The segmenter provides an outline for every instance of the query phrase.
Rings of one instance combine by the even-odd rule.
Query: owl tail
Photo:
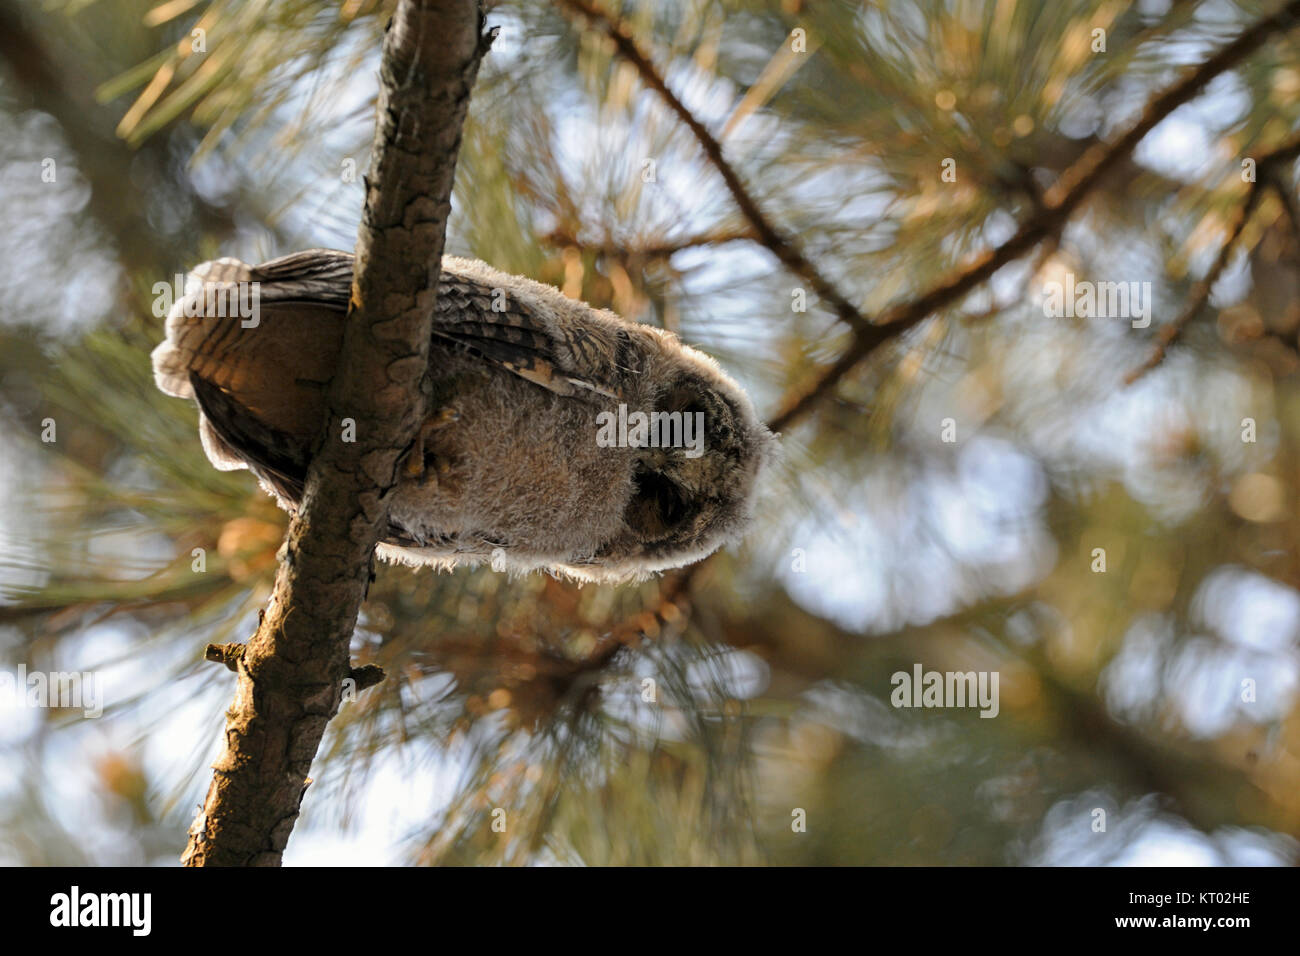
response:
[[[247,287],[252,279],[252,267],[238,259],[223,258],[199,264],[187,276],[183,295],[173,303],[167,315],[164,341],[154,349],[151,356],[156,385],[163,393],[180,398],[195,398],[190,381],[191,373],[203,374],[203,370],[213,371],[214,345],[207,341],[229,321],[239,322],[238,309],[241,282]],[[235,309],[221,307],[233,302]],[[216,315],[230,311],[233,315]]]
[[[207,457],[222,470],[250,467],[268,481],[288,471],[305,471],[306,453],[321,426],[325,390],[338,360],[350,273],[333,253],[303,254],[255,267],[230,257],[202,263],[188,274],[183,295],[168,310],[163,341],[151,354],[157,388],[169,395],[196,400],[200,408],[200,435]],[[328,266],[328,283],[319,273]]]

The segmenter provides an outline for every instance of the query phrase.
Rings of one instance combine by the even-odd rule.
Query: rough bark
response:
[[[273,593],[258,630],[243,652],[221,658],[239,674],[235,700],[227,715],[225,742],[204,804],[192,826],[182,861],[188,865],[279,865],[308,784],[309,769],[327,725],[337,711],[349,669],[349,644],[371,572],[374,548],[387,522],[388,497],[425,409],[421,391],[457,153],[471,88],[493,35],[484,33],[480,0],[402,0],[389,26],[382,56],[377,124],[365,208],[358,236],[356,270],[340,365],[330,388],[327,419],[308,474],[302,505],[290,524]],[[355,441],[344,440],[346,419],[353,421]]]

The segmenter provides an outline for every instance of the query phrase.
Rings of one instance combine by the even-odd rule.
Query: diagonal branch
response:
[[[886,310],[874,322],[859,314],[852,341],[839,358],[802,391],[793,393],[767,425],[776,433],[798,422],[831,393],[840,381],[881,345],[912,328],[939,309],[953,303],[1007,265],[1044,241],[1057,242],[1067,220],[1085,197],[1161,121],[1200,92],[1213,78],[1234,67],[1277,33],[1289,31],[1300,18],[1300,0],[1292,0],[1272,15],[1262,19],[1147,104],[1138,120],[1119,140],[1095,145],[1066,170],[1043,196],[1036,212],[1006,243],[987,251],[949,275],[919,297]],[[768,222],[724,159],[716,141],[667,88],[661,75],[632,39],[626,27],[585,0],[555,0],[599,24],[638,71],[646,85],[657,91],[695,134],[764,244],[769,244],[759,223]],[[662,585],[659,609],[671,603],[679,606],[688,601],[694,576],[710,558],[674,575]],[[605,661],[625,642],[625,626],[608,636],[591,660],[594,667]]]
[[[1237,65],[1275,34],[1292,29],[1300,18],[1300,0],[1291,0],[1272,15],[1264,17],[1147,104],[1135,125],[1112,143],[1098,143],[1070,166],[1044,195],[1041,208],[1006,243],[985,252],[917,298],[885,310],[868,328],[857,331],[846,351],[805,390],[792,396],[769,424],[776,432],[798,421],[833,390],[837,383],[883,343],[907,331],[936,311],[955,302],[1043,240],[1057,236],[1082,200],[1121,159],[1132,152],[1151,130],[1174,111],[1197,95],[1214,78]]]
[[[1175,320],[1162,327],[1156,337],[1156,342],[1148,358],[1126,376],[1125,384],[1131,384],[1163,361],[1170,347],[1181,335],[1185,328],[1200,311],[1227,265],[1232,251],[1267,190],[1273,188],[1280,194],[1285,210],[1289,196],[1288,188],[1278,175],[1280,169],[1300,156],[1300,134],[1279,147],[1256,160],[1255,178],[1251,183],[1244,200],[1238,207],[1227,237],[1221,246],[1214,262],[1203,278],[1194,286],[1184,307]]]
[[[357,244],[356,269],[339,368],[330,387],[321,442],[309,468],[302,505],[291,522],[272,598],[256,633],[242,653],[223,654],[239,673],[235,700],[227,715],[225,742],[204,805],[191,828],[183,862],[189,865],[278,865],[299,811],[311,764],[328,722],[338,710],[349,668],[349,645],[372,565],[374,548],[387,522],[388,495],[396,483],[399,460],[413,438],[424,408],[421,390],[461,129],[479,64],[495,34],[484,34],[482,0],[401,0],[390,23],[383,51],[373,166]],[[340,440],[343,419],[354,421],[355,441]]]
[[[758,242],[774,254],[789,270],[807,281],[821,299],[829,303],[839,318],[856,329],[867,323],[859,309],[801,252],[792,238],[786,235],[768,218],[724,155],[721,144],[668,87],[662,75],[622,22],[599,8],[589,0],[557,0],[558,4],[571,13],[580,15],[601,28],[612,40],[618,52],[634,66],[645,84],[656,92],[670,109],[694,135],[710,162],[719,173],[737,206],[754,231]]]
[[[640,243],[621,244],[611,239],[595,242],[582,242],[572,231],[558,227],[540,238],[549,245],[587,250],[602,256],[626,260],[639,258],[651,260],[668,258],[681,251],[742,241],[754,241],[758,237],[750,230],[715,230],[687,235],[674,239],[665,239]]]
[[[852,340],[842,355],[805,388],[792,394],[768,426],[778,432],[802,419],[879,346],[907,331],[940,309],[955,302],[1042,241],[1058,235],[1081,201],[1161,121],[1200,92],[1212,79],[1237,65],[1275,34],[1290,30],[1300,18],[1300,0],[1291,0],[1273,14],[1263,18],[1148,103],[1135,124],[1115,142],[1095,144],[1067,170],[1045,194],[1040,208],[1006,243],[982,253],[918,297],[885,310],[873,320],[860,312],[771,224],[723,155],[720,144],[667,87],[662,75],[632,37],[626,25],[587,0],[555,0],[561,6],[590,20],[612,39],[618,51],[693,133],[710,161],[717,168],[742,213],[750,222],[762,243],[777,255],[791,270],[806,278],[822,298],[833,304],[838,315],[855,330]]]

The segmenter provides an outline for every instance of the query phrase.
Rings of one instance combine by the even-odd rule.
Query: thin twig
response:
[[[667,239],[632,245],[622,245],[610,240],[593,243],[583,242],[571,231],[558,227],[540,238],[549,245],[587,250],[597,254],[624,260],[633,258],[656,259],[668,258],[680,251],[741,241],[754,241],[759,237],[751,230],[714,230],[696,234],[690,234],[677,239]]]
[[[721,144],[668,87],[664,78],[621,20],[600,9],[588,0],[556,0],[560,6],[589,20],[611,38],[620,54],[633,65],[645,84],[656,92],[670,109],[692,132],[710,162],[719,173],[737,206],[756,234],[757,241],[769,250],[791,271],[806,280],[819,297],[831,305],[839,318],[851,327],[860,328],[868,324],[866,317],[799,249],[795,241],[784,233],[769,219],[724,155]]]
[[[851,304],[792,243],[775,228],[723,155],[721,145],[667,86],[665,79],[622,21],[585,0],[555,0],[561,7],[585,17],[610,37],[619,53],[633,65],[645,84],[656,92],[695,136],[708,160],[715,166],[739,208],[765,246],[795,273],[805,278],[855,332],[845,352],[808,387],[790,397],[768,425],[777,432],[800,420],[879,346],[907,331],[936,311],[952,303],[1049,236],[1057,235],[1086,194],[1162,120],[1201,91],[1212,79],[1239,63],[1277,32],[1289,30],[1300,16],[1300,0],[1292,0],[1273,14],[1258,21],[1167,90],[1149,102],[1136,123],[1114,143],[1098,143],[1072,164],[1043,196],[1041,206],[1010,240],[980,255],[917,298],[885,310],[873,321]]]
[[[1239,63],[1277,32],[1292,29],[1300,15],[1300,0],[1292,0],[1278,11],[1253,25],[1178,82],[1149,102],[1137,122],[1120,138],[1109,144],[1097,144],[1066,170],[1044,196],[1042,210],[1029,219],[1014,236],[1000,246],[987,251],[919,297],[884,311],[870,327],[859,330],[841,357],[802,392],[794,394],[768,425],[777,432],[798,421],[833,390],[837,383],[883,343],[903,333],[940,308],[949,305],[1049,236],[1059,234],[1068,218],[1099,181],[1161,121],[1200,92],[1212,79]]]
[[[1283,194],[1283,202],[1286,202],[1286,190],[1276,177],[1282,166],[1300,156],[1300,134],[1282,146],[1256,159],[1255,179],[1250,184],[1244,201],[1239,205],[1230,230],[1213,263],[1202,279],[1196,283],[1179,315],[1159,330],[1155,344],[1148,358],[1126,376],[1125,383],[1130,385],[1147,372],[1161,363],[1167,354],[1169,348],[1181,335],[1185,328],[1201,310],[1230,260],[1232,251],[1267,190],[1273,187]]]
[[[562,7],[578,13],[600,26],[649,87],[653,88],[696,137],[706,155],[722,177],[743,215],[754,227],[760,241],[794,272],[804,276],[854,330],[853,340],[838,359],[804,389],[791,395],[768,424],[776,433],[796,423],[832,392],[839,382],[879,347],[961,297],[1047,238],[1056,242],[1070,215],[1101,179],[1161,121],[1200,92],[1211,80],[1238,64],[1276,33],[1289,31],[1300,17],[1300,0],[1292,0],[1273,14],[1262,19],[1147,104],[1138,120],[1123,136],[1109,144],[1098,143],[1070,166],[1044,195],[1033,216],[1006,242],[981,254],[918,297],[886,310],[872,323],[822,277],[819,271],[776,231],[723,155],[720,144],[667,87],[665,80],[622,23],[586,0],[555,0]],[[660,608],[669,593],[683,600],[688,596],[696,565],[662,585]],[[622,645],[622,640],[612,640],[598,649],[592,660],[602,663]],[[818,289],[814,277],[828,287],[828,292]]]
[[[581,663],[581,671],[588,672],[600,669],[624,646],[635,647],[644,637],[654,637],[662,629],[677,629],[688,616],[691,590],[694,580],[709,558],[672,573],[660,584],[656,602],[635,616],[621,621],[600,638]]]

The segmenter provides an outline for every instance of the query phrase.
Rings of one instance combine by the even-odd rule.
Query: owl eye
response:
[[[625,510],[624,519],[628,526],[650,538],[661,537],[689,518],[696,509],[682,492],[679,486],[659,472],[648,470],[639,470],[634,476],[635,490]]]

